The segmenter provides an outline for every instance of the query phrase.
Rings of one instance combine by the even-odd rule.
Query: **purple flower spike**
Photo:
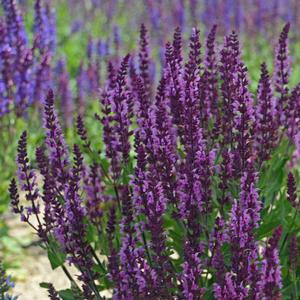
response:
[[[190,300],[195,299],[204,299],[203,297],[205,289],[200,287],[201,271],[202,273],[200,260],[199,253],[195,253],[192,247],[186,241],[184,249],[185,256],[185,260],[182,266],[183,270],[181,277],[182,287],[182,292],[185,298]]]
[[[210,242],[210,250],[212,254],[211,263],[212,267],[216,269],[216,280],[218,284],[222,285],[224,284],[225,266],[224,257],[222,253],[221,249],[224,243],[228,238],[228,237],[225,231],[225,223],[223,219],[218,217],[217,218],[215,224],[215,226],[211,235]]]
[[[220,72],[222,83],[221,87],[222,95],[222,103],[223,111],[222,120],[220,120],[220,124],[222,135],[222,144],[232,145],[233,141],[233,135],[232,128],[234,128],[234,116],[234,105],[233,100],[237,98],[238,94],[236,80],[237,68],[240,61],[240,55],[239,44],[236,33],[234,31],[230,36],[225,37],[225,41],[224,46],[221,52],[220,64]]]
[[[44,241],[47,239],[46,235],[46,231],[42,223],[40,216],[40,206],[39,202],[40,198],[40,192],[38,187],[37,182],[35,171],[30,168],[29,161],[27,151],[27,134],[25,130],[21,136],[18,145],[18,154],[17,158],[18,168],[18,173],[19,181],[21,185],[21,190],[25,192],[25,199],[29,202],[29,206],[23,208],[23,205],[19,206],[19,198],[17,190],[14,181],[11,182],[10,191],[12,202],[14,212],[20,213],[22,221],[27,222],[30,226],[36,230],[40,238]],[[31,222],[31,215],[34,215],[37,222],[37,226],[34,226]]]
[[[19,214],[23,214],[23,210],[24,210],[23,206],[20,206],[20,197],[18,191],[17,184],[15,179],[12,179],[9,187],[9,191],[11,202],[12,209],[14,213]]]
[[[118,152],[122,153],[124,164],[128,161],[130,149],[129,137],[134,133],[130,129],[133,104],[131,94],[126,90],[128,89],[126,79],[128,64],[130,56],[128,54],[123,60],[116,79],[116,84],[115,93],[113,97],[113,103],[112,110],[115,114],[114,120],[116,121],[116,125],[115,130],[119,136],[118,140],[119,144],[116,148]]]
[[[276,118],[276,111],[273,92],[271,87],[271,83],[269,75],[266,64],[264,62],[261,66],[261,75],[258,88],[257,95],[256,119],[255,126],[255,144],[256,156],[260,159],[260,164],[266,160],[269,159],[271,152],[277,144],[278,136],[278,126]]]
[[[205,78],[205,82],[203,84],[207,85],[208,81],[207,95],[208,99],[207,100],[207,114],[209,117],[213,117],[217,119],[218,109],[217,110],[218,102],[218,88],[217,84],[218,80],[217,75],[217,58],[215,46],[215,42],[217,26],[214,25],[208,35],[206,43],[206,50],[205,59],[204,63],[205,67],[203,78]]]
[[[56,187],[56,182],[51,173],[50,163],[48,158],[45,153],[44,149],[41,147],[36,148],[36,158],[38,166],[40,172],[43,177],[43,191],[42,198],[44,205],[44,212],[43,216],[44,222],[44,229],[46,233],[50,233],[51,230],[56,226],[58,221],[63,213],[63,208],[61,204],[56,197],[58,193]]]
[[[31,208],[27,208],[28,218],[32,214],[39,214],[39,206],[37,203],[39,196],[39,191],[37,187],[36,178],[34,171],[32,171],[29,165],[29,161],[27,151],[27,133],[28,132],[24,131],[21,136],[18,143],[18,154],[17,158],[18,166],[18,176],[21,183],[21,190],[26,192],[26,200],[30,201],[32,206]]]
[[[91,245],[86,240],[86,222],[85,224],[86,211],[82,205],[82,200],[79,194],[80,182],[82,177],[83,167],[82,161],[83,159],[78,146],[74,145],[74,165],[69,173],[68,182],[65,186],[63,194],[65,202],[63,215],[58,219],[58,223],[54,232],[57,239],[66,253],[68,257],[69,262],[75,265],[79,269],[81,273],[78,277],[83,284],[82,286],[85,296],[89,299],[93,297],[97,291],[94,282],[96,274],[91,268],[93,267],[92,251]]]
[[[295,178],[294,176],[290,171],[288,175],[287,186],[287,198],[291,205],[297,209],[298,209],[299,205],[298,201],[297,200],[297,188]]]
[[[289,91],[288,87],[290,72],[290,63],[288,55],[288,36],[290,28],[290,23],[287,23],[284,27],[282,31],[279,39],[277,48],[276,53],[275,78],[275,82],[276,92],[280,94],[277,104],[278,122],[279,120],[280,125],[284,124],[285,118],[286,118],[285,114],[288,96]]]
[[[87,81],[86,74],[86,73],[84,69],[83,62],[81,61],[78,71],[77,78],[76,77],[77,89],[77,95],[76,99],[77,103],[77,107],[79,110],[79,114],[82,115],[84,114],[86,107],[86,101],[85,97],[87,97],[86,84],[86,79]]]
[[[287,133],[290,139],[296,143],[297,137],[296,137],[299,132],[300,128],[300,84],[298,84],[291,92],[290,96],[289,96],[287,105],[286,114],[286,121],[285,125],[287,129]]]
[[[76,125],[77,129],[77,133],[83,143],[85,147],[89,148],[91,143],[88,139],[87,132],[83,119],[80,114],[79,116],[78,114]]]
[[[214,288],[215,295],[217,299],[247,299],[250,293],[249,286],[251,286],[257,272],[256,263],[258,256],[258,248],[254,236],[254,229],[258,228],[260,220],[260,215],[261,205],[258,197],[258,193],[255,184],[257,182],[257,178],[251,167],[243,175],[241,182],[240,200],[234,202],[231,210],[231,214],[229,222],[228,237],[232,253],[232,261],[231,272],[226,272],[224,280],[221,276],[221,282],[216,284]]]
[[[281,299],[281,295],[280,290],[282,287],[281,270],[278,247],[282,232],[282,227],[278,227],[273,233],[272,237],[268,241],[268,243],[265,249],[263,254],[264,258],[262,262],[262,268],[261,272],[262,274],[262,278],[260,284],[262,293],[261,295],[261,299],[272,299],[277,300]]]
[[[68,178],[68,171],[69,161],[68,154],[69,154],[64,138],[61,127],[59,123],[57,115],[54,106],[54,95],[52,90],[49,90],[48,94],[45,101],[44,114],[44,124],[47,134],[46,139],[46,143],[49,153],[50,164],[52,175],[56,178],[59,190],[63,190]]]
[[[52,284],[49,284],[48,291],[49,299],[54,300],[58,300],[60,299],[59,296],[58,292],[57,292]]]
[[[89,216],[91,221],[96,225],[99,225],[103,212],[101,207],[108,198],[103,194],[104,190],[103,182],[101,180],[103,175],[99,166],[95,164],[90,167],[88,176],[85,179],[85,188],[87,195],[87,204],[86,202],[87,213]]]
[[[183,96],[183,85],[182,78],[183,74],[182,65],[182,41],[181,32],[179,28],[177,28],[174,34],[173,43],[172,47],[168,42],[166,48],[166,60],[168,76],[170,79],[170,84],[168,84],[171,111],[173,119],[175,124],[178,128],[179,135],[181,135],[182,113],[182,106],[181,99]]]
[[[253,134],[253,126],[254,116],[253,101],[252,96],[249,92],[248,88],[247,69],[242,62],[237,67],[236,90],[237,93],[236,98],[232,104],[234,109],[234,116],[233,118],[234,122],[233,126],[234,134],[234,139],[236,143],[236,148],[233,153],[235,162],[234,167],[235,165],[234,171],[236,176],[242,175],[240,174],[246,170],[246,169],[252,154]]]
[[[149,62],[149,55],[148,44],[149,46],[147,30],[144,24],[141,25],[140,34],[140,43],[139,60],[141,77],[143,81],[144,87],[146,91],[146,95],[149,96],[150,91],[151,87],[150,88]]]
[[[111,170],[113,174],[113,178],[116,179],[119,177],[120,169],[119,163],[120,155],[117,151],[116,147],[117,143],[117,134],[116,134],[113,122],[112,109],[113,99],[115,84],[115,72],[113,68],[112,64],[109,64],[109,79],[107,84],[107,88],[104,91],[101,96],[101,101],[100,99],[103,118],[99,117],[99,118],[103,126],[103,140],[105,147],[105,152],[106,156],[111,162]]]
[[[177,139],[176,130],[172,123],[172,118],[170,114],[166,88],[166,80],[163,76],[159,84],[154,105],[150,108],[149,117],[151,121],[149,124],[151,132],[151,136],[146,147],[149,152],[149,157],[148,159],[149,163],[161,177],[161,183],[163,187],[165,196],[169,201],[174,203],[175,199],[174,196],[175,184],[174,177],[175,179],[176,164],[178,157],[176,149],[176,137]],[[155,160],[158,163],[153,164]]]
[[[70,128],[72,125],[73,120],[72,119],[72,114],[74,109],[73,104],[72,94],[71,94],[69,74],[66,68],[66,62],[63,58],[58,61],[57,68],[57,78],[58,76],[57,83],[57,97],[60,101],[60,105],[62,109],[63,115],[64,124],[65,128]]]

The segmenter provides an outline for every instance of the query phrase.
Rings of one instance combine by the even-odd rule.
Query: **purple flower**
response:
[[[87,213],[92,223],[93,223],[97,226],[100,222],[101,218],[103,214],[102,207],[104,203],[108,200],[108,197],[104,195],[104,184],[102,180],[103,175],[100,168],[98,164],[93,164],[88,171],[88,173],[84,180],[84,188],[86,191],[86,205]]]
[[[21,116],[25,113],[24,112],[28,105],[32,104],[33,90],[33,86],[31,81],[32,79],[32,75],[33,57],[32,52],[33,51],[29,50],[28,51],[24,51],[22,54],[23,56],[18,66],[19,76],[19,81],[17,85],[17,89],[15,97],[15,104],[16,108],[15,108],[17,116]]]
[[[201,61],[200,56],[200,50],[199,31],[195,29],[192,34],[190,45],[190,49],[189,60],[185,68],[184,79],[186,83],[184,89],[184,93],[181,98],[182,106],[182,120],[181,137],[185,153],[185,159],[181,164],[180,176],[178,185],[179,203],[179,207],[181,216],[189,220],[194,217],[195,210],[207,213],[210,209],[210,159],[205,146],[205,142],[203,135],[202,125],[204,121],[198,96],[198,86],[200,78],[199,74],[200,72],[199,66]],[[194,113],[195,110],[200,110],[200,115]]]
[[[277,300],[281,299],[281,295],[280,290],[282,288],[281,269],[279,257],[278,247],[279,241],[281,237],[282,231],[282,227],[278,227],[273,233],[272,237],[268,241],[267,245],[264,250],[263,257],[261,273],[262,273],[262,278],[260,283],[261,291],[261,299],[273,299]]]
[[[296,140],[296,135],[298,134],[300,127],[300,115],[299,111],[300,97],[300,86],[299,84],[291,91],[291,95],[289,96],[286,111],[286,123],[285,125],[287,129],[287,133],[290,139],[295,142]]]
[[[168,297],[170,292],[170,288],[172,287],[172,283],[170,279],[170,263],[168,258],[165,252],[166,240],[165,233],[163,227],[163,214],[165,213],[167,200],[164,195],[164,191],[161,182],[158,181],[158,176],[157,171],[151,169],[146,173],[146,177],[144,189],[147,199],[146,201],[147,205],[147,220],[146,229],[150,231],[151,237],[150,248],[153,252],[153,262],[155,265],[154,269],[156,273],[157,278],[156,289],[157,289],[156,293],[164,297]]]
[[[103,140],[105,147],[105,152],[106,156],[110,161],[110,165],[111,171],[113,175],[112,177],[116,180],[119,176],[120,170],[119,162],[120,158],[120,153],[118,153],[116,148],[117,142],[117,135],[113,123],[114,119],[112,115],[112,110],[113,96],[114,92],[116,75],[112,65],[113,64],[109,64],[108,74],[109,78],[106,89],[103,92],[100,99],[102,112],[102,117],[98,117],[103,126]]]
[[[72,114],[74,109],[73,104],[72,94],[71,94],[69,74],[66,68],[66,63],[64,59],[60,59],[57,64],[57,98],[59,98],[61,105],[60,105],[62,109],[65,128],[70,128],[72,125],[73,120],[72,119]]]
[[[255,144],[254,146],[257,153],[256,154],[261,163],[269,158],[272,151],[276,145],[278,138],[278,126],[276,118],[276,111],[274,97],[268,72],[267,67],[264,62],[261,66],[261,75],[258,88],[257,95],[256,117],[255,120]]]
[[[49,50],[53,53],[55,52],[57,40],[56,42],[56,14],[54,6],[52,3],[52,0],[46,0],[45,6],[46,22],[45,26],[47,39]]]
[[[143,213],[147,214],[148,210],[147,197],[144,190],[144,186],[146,178],[146,173],[145,175],[147,163],[146,147],[140,137],[140,132],[136,130],[135,137],[135,146],[137,165],[136,163],[134,178],[131,179],[131,183],[133,187],[133,199],[135,207],[135,210],[137,214]]]
[[[217,75],[217,61],[215,45],[215,40],[217,27],[218,26],[214,25],[209,33],[208,37],[207,35],[206,45],[205,62],[204,60],[205,70],[203,76],[204,80],[203,87],[206,87],[208,81],[208,87],[205,89],[207,94],[206,93],[207,100],[203,102],[207,105],[207,114],[209,117],[213,117],[217,118],[218,102],[218,88],[217,84],[218,80]]]
[[[26,208],[27,212],[26,220],[31,214],[38,215],[39,213],[39,203],[38,205],[39,192],[37,184],[36,175],[34,171],[30,168],[28,156],[27,151],[27,133],[28,132],[24,131],[21,136],[18,143],[18,154],[17,158],[18,168],[18,177],[21,184],[21,190],[26,192],[25,199],[29,201],[31,206]]]
[[[86,88],[88,92],[92,95],[97,94],[98,92],[100,81],[100,63],[99,59],[95,54],[95,47],[93,39],[90,37],[87,44],[87,49],[88,65],[85,71],[84,72],[84,81],[81,83],[86,85]]]
[[[266,65],[262,63],[256,103],[250,93],[247,67],[242,63],[238,36],[233,32],[226,37],[219,61],[215,43],[216,26],[209,32],[203,57],[199,30],[194,28],[190,37],[188,59],[183,58],[183,42],[180,29],[176,29],[172,43],[167,43],[162,73],[154,96],[151,83],[147,29],[141,25],[138,59],[126,55],[118,65],[115,59],[107,64],[105,85],[100,91],[101,114],[95,114],[95,119],[100,122],[102,143],[93,141],[82,113],[87,113],[85,97],[91,95],[100,87],[99,69],[101,56],[93,43],[87,46],[87,66],[82,59],[77,76],[79,110],[76,126],[81,145],[75,144],[70,155],[54,104],[54,93],[50,89],[44,101],[45,140],[36,150],[36,172],[28,159],[26,132],[22,134],[18,146],[17,164],[20,195],[16,181],[12,180],[9,189],[13,210],[38,233],[42,242],[48,247],[57,245],[68,263],[78,269],[78,291],[85,299],[101,299],[99,289],[110,288],[114,299],[200,299],[211,296],[217,299],[280,299],[283,283],[294,280],[296,265],[297,239],[288,232],[284,242],[290,241],[290,258],[281,272],[278,247],[282,229],[276,229],[270,239],[264,238],[267,229],[277,220],[268,219],[281,208],[274,193],[274,203],[269,207],[273,189],[265,181],[270,170],[267,161],[278,144],[280,128],[283,141],[287,137],[300,144],[298,104],[299,86],[286,94],[287,98],[283,108],[285,122],[279,126],[275,99]],[[49,73],[52,53],[49,49],[40,55],[36,50],[23,49],[17,56],[21,64],[15,69],[15,49],[10,43],[6,25],[0,23],[0,36],[5,37],[0,43],[0,93],[4,95],[4,111],[14,101],[19,105],[21,113],[31,97],[39,97],[50,83]],[[64,100],[70,100],[70,78],[63,61],[59,61],[57,70],[58,96]],[[299,209],[295,176],[290,172],[287,185],[287,199],[294,208]],[[239,1],[237,11],[228,12],[228,22],[242,26],[243,4]],[[53,286],[49,286],[49,295],[53,300],[59,297]],[[42,2],[36,3],[40,19],[43,13]],[[164,6],[147,1],[154,11]],[[104,145],[104,149],[94,153],[94,144]],[[227,9],[235,1],[227,1],[220,6]],[[107,257],[108,263],[98,260],[98,253]],[[170,20],[162,11],[158,21]],[[220,14],[217,0],[208,9],[216,8]],[[62,110],[68,115],[72,112],[62,105]],[[287,37],[282,37],[281,43],[283,48]],[[69,277],[66,265],[60,265]],[[35,216],[38,224],[30,222]]]
[[[9,44],[15,49],[20,50],[20,48],[19,47],[27,45],[27,41],[24,24],[23,17],[20,11],[17,6],[16,0],[1,0],[2,4],[6,21],[8,34]],[[18,46],[16,45],[19,44]]]
[[[2,62],[0,66],[1,66],[1,79],[0,84],[2,100],[1,101],[1,115],[3,115],[9,112],[9,106],[13,101],[12,97],[13,95],[12,90],[13,92],[13,76],[12,69],[13,71],[12,64],[12,54],[11,49],[7,44],[3,44],[1,48],[1,54]],[[2,38],[4,35],[1,34]]]
[[[211,266],[216,270],[216,280],[220,286],[224,284],[225,266],[224,257],[221,250],[223,245],[227,240],[228,238],[225,227],[225,221],[221,218],[218,217],[216,220],[215,225],[210,238],[210,243],[209,248],[212,254],[211,262]]]
[[[215,296],[217,300],[223,300],[238,299],[242,300],[243,299],[247,299],[248,292],[247,288],[246,288],[240,283],[235,282],[234,275],[235,274],[227,273],[225,275],[225,282],[223,288],[218,285],[214,285],[214,296]]]
[[[51,82],[51,74],[50,70],[51,60],[51,56],[49,53],[45,53],[47,54],[42,55],[39,62],[34,70],[35,74],[35,76],[33,86],[33,98],[31,102],[32,103],[36,103],[39,108],[43,102],[43,98],[49,89]]]
[[[47,23],[46,25],[47,19],[46,21],[47,17],[45,9],[41,0],[37,0],[35,1],[34,10],[34,20],[33,31],[35,35],[34,40],[35,38],[35,45],[39,50],[41,54],[45,53],[48,49],[48,41],[47,37],[46,32],[48,25]]]
[[[231,201],[230,193],[228,193],[229,183],[233,175],[233,157],[229,150],[225,149],[224,149],[221,154],[222,158],[222,161],[220,165],[220,179],[219,187],[222,192],[221,196],[219,200],[219,201],[222,207],[223,206],[227,203]]]
[[[86,148],[89,148],[91,143],[88,138],[87,134],[87,130],[86,130],[84,122],[81,116],[82,115],[78,115],[76,125],[77,129],[77,133]]]
[[[18,297],[16,296],[11,296],[10,297],[9,292],[12,287],[13,289],[15,285],[14,283],[11,279],[11,276],[7,276],[6,272],[1,263],[0,266],[0,294],[3,300],[17,300]]]
[[[141,25],[140,34],[140,43],[139,60],[141,77],[143,81],[143,83],[146,93],[146,97],[149,96],[150,90],[150,85],[149,64],[149,53],[148,46],[149,42],[148,41],[147,30],[144,24]]]
[[[261,205],[258,197],[258,193],[255,184],[257,180],[256,175],[250,167],[243,175],[241,182],[241,189],[239,201],[235,200],[232,207],[229,223],[228,233],[228,239],[232,254],[232,259],[231,272],[227,272],[224,279],[220,278],[222,283],[217,283],[214,288],[215,295],[217,299],[231,299],[230,296],[234,299],[246,299],[252,291],[248,289],[251,285],[257,271],[255,265],[258,258],[258,248],[254,236],[254,230],[259,226]]]
[[[257,188],[255,186],[258,179],[258,175],[254,171],[253,165],[250,164],[247,169],[244,173],[241,179],[241,183],[240,202],[249,215],[250,219],[249,225],[250,227],[250,231],[255,229],[259,227],[260,217],[260,211],[262,207],[261,203],[259,199],[258,192]]]
[[[151,104],[150,101],[149,94],[148,96],[146,89],[145,91],[145,86],[141,77],[137,75],[134,79],[135,99],[135,103],[134,110],[138,118],[137,119],[138,127],[135,132],[138,132],[139,137],[144,143],[149,137],[149,128],[148,128],[150,123],[149,116],[149,109]]]
[[[94,59],[93,58],[94,50],[94,42],[91,36],[89,36],[86,49],[87,58],[90,60]]]
[[[66,184],[69,174],[68,175],[69,159],[69,154],[64,138],[61,127],[59,123],[57,115],[55,111],[54,104],[54,95],[52,90],[49,90],[48,94],[45,101],[44,114],[44,124],[46,131],[46,141],[47,149],[49,153],[50,166],[52,175],[55,179],[58,185],[58,190],[64,190],[64,185]]]
[[[3,0],[2,4],[5,17],[4,19],[5,23],[1,21],[1,26],[0,35],[4,34],[5,38],[1,39],[0,54],[2,58],[2,62],[0,66],[1,72],[0,83],[4,84],[0,90],[6,102],[3,109],[7,111],[8,106],[13,109],[17,117],[24,117],[27,106],[36,103],[40,109],[40,104],[41,98],[48,89],[51,82],[51,70],[50,65],[51,59],[54,49],[54,32],[50,32],[55,27],[54,15],[49,6],[49,0],[44,4],[39,0],[35,0],[35,10],[34,29],[33,46],[29,49],[23,18],[15,0]]]
[[[109,249],[108,262],[109,277],[112,281],[116,283],[116,286],[120,281],[119,262],[119,258],[113,242],[115,237],[116,231],[115,233],[116,227],[116,211],[114,206],[110,209],[109,214],[109,218],[107,224],[106,230],[108,238],[108,245]],[[118,287],[119,286],[115,287],[114,293],[118,293]]]
[[[49,284],[48,291],[48,295],[51,300],[58,300],[60,299],[59,296],[58,292],[57,292],[52,284]]]
[[[96,274],[92,269],[93,263],[91,245],[86,240],[86,225],[85,221],[86,211],[82,205],[82,200],[79,194],[80,184],[80,180],[82,176],[83,168],[82,160],[83,159],[78,147],[75,144],[74,149],[74,163],[73,167],[70,171],[67,183],[65,184],[65,188],[63,192],[64,204],[64,209],[63,213],[58,220],[58,224],[54,231],[55,235],[57,239],[68,256],[69,262],[75,265],[79,269],[81,273],[78,277],[83,284],[83,289],[85,297],[89,298],[98,293],[94,282]]]
[[[287,185],[287,198],[291,205],[297,209],[298,209],[299,204],[297,200],[297,188],[295,178],[293,174],[294,173],[289,172],[288,176]]]
[[[120,49],[121,44],[122,42],[121,38],[120,29],[117,25],[114,25],[113,28],[113,40],[115,53],[114,54],[117,60],[118,60]]]
[[[170,201],[174,201],[172,191],[174,187],[175,166],[177,161],[176,144],[176,130],[172,123],[166,91],[166,80],[163,76],[159,84],[157,94],[154,105],[150,108],[149,117],[151,123],[149,124],[151,132],[151,137],[148,141],[147,146],[149,153],[149,163],[153,165],[153,161],[157,160],[156,168],[156,172],[161,173],[162,184],[166,194],[166,196]]]
[[[234,138],[236,146],[233,152],[235,162],[234,166],[234,171],[236,176],[240,175],[246,169],[252,154],[250,153],[252,152],[253,136],[252,129],[254,118],[253,100],[248,90],[247,68],[241,63],[237,67],[237,76],[236,83],[237,93],[236,98],[232,104],[234,111],[233,123]]]
[[[274,76],[276,92],[280,93],[279,94],[279,98],[277,104],[278,121],[282,125],[285,120],[285,114],[288,96],[289,91],[288,87],[290,72],[290,64],[288,54],[288,36],[290,28],[290,24],[288,22],[284,27],[281,33],[276,51],[276,57],[275,74]]]
[[[97,46],[97,54],[99,57],[100,58],[105,58],[109,53],[108,49],[108,45],[105,41],[99,40],[98,39]]]
[[[182,43],[181,32],[179,28],[177,28],[174,34],[173,43],[172,47],[168,42],[166,48],[166,60],[168,76],[170,78],[168,86],[170,101],[170,105],[174,124],[178,127],[178,134],[181,135],[182,110],[181,99],[183,96],[183,85],[182,78],[183,74],[182,65],[182,58],[181,53],[182,49]]]
[[[56,184],[55,178],[51,175],[51,168],[49,159],[47,156],[43,147],[38,147],[36,150],[36,158],[38,166],[40,172],[43,177],[43,187],[42,200],[44,205],[43,214],[43,221],[44,231],[48,234],[52,232],[52,231],[57,225],[60,219],[63,214],[63,204],[59,201],[60,193],[57,189]]]
[[[116,85],[113,91],[112,98],[111,109],[113,114],[114,128],[116,139],[113,146],[117,152],[119,152],[122,156],[123,163],[126,164],[129,158],[130,147],[129,138],[132,133],[131,129],[130,129],[132,113],[132,101],[131,96],[128,90],[126,79],[128,65],[129,59],[129,54],[123,60],[120,68],[116,78]]]
[[[193,248],[186,241],[184,249],[185,260],[182,265],[183,271],[180,278],[182,283],[182,291],[184,298],[189,300],[196,299],[203,299],[204,288],[200,288],[200,282],[202,270],[201,269],[201,264],[199,256],[199,253],[195,252]]]
[[[151,269],[145,257],[145,251],[143,247],[139,247],[138,244],[141,240],[141,234],[138,228],[134,226],[133,220],[133,211],[130,197],[128,189],[124,187],[122,190],[122,198],[123,216],[121,224],[121,232],[123,233],[122,244],[119,254],[121,271],[118,274],[119,280],[117,284],[117,288],[115,289],[114,296],[128,299],[133,299],[140,296],[155,294],[156,292],[151,289],[151,285],[154,285],[156,281],[155,271]]]
[[[88,96],[87,94],[86,79],[87,81],[86,74],[83,64],[83,62],[82,60],[78,69],[78,73],[76,79],[77,87],[77,93],[76,102],[78,110],[80,115],[83,115],[86,109],[86,97]]]
[[[18,191],[16,180],[13,178],[10,183],[9,190],[10,197],[11,201],[11,204],[13,212],[19,214],[23,214],[24,207],[22,206],[20,206],[20,197]]]
[[[219,70],[222,82],[221,86],[222,98],[222,106],[223,110],[222,119],[220,123],[222,135],[222,143],[232,146],[233,140],[233,132],[232,128],[234,128],[234,105],[233,100],[238,97],[237,92],[237,85],[236,80],[237,68],[240,61],[240,55],[239,44],[236,33],[232,32],[229,36],[225,37],[225,41],[224,46],[221,52],[221,56],[220,60],[221,64]]]

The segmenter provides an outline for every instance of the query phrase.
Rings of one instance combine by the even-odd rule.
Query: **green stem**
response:
[[[288,237],[291,230],[294,225],[298,212],[298,210],[295,210],[294,216],[292,221],[289,227],[289,229],[285,236],[280,249],[279,253],[281,254],[282,251],[286,242]]]
[[[298,297],[297,282],[297,278],[296,273],[297,272],[293,271],[293,277],[292,275],[293,279],[292,277],[293,281],[294,298],[295,300],[299,299]]]
[[[102,271],[106,273],[107,271],[101,262],[96,253],[94,249],[92,248],[91,247],[92,254],[100,268],[102,269]]]

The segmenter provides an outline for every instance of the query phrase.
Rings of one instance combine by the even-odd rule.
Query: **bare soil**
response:
[[[36,236],[30,227],[26,224],[20,221],[18,216],[10,214],[6,215],[6,223],[10,227],[9,234],[19,241],[24,241],[28,246],[21,250],[15,253],[8,253],[6,260],[12,262],[17,261],[19,266],[20,267],[8,269],[7,273],[11,275],[15,283],[15,287],[13,290],[13,295],[19,297],[18,300],[44,300],[49,299],[47,291],[45,288],[40,287],[40,282],[47,282],[52,283],[57,290],[61,290],[70,288],[70,283],[63,271],[59,268],[52,270],[51,266],[48,260],[47,253],[38,245]],[[75,268],[67,265],[66,266],[76,281],[77,272]],[[103,296],[107,297],[107,299],[111,299],[112,293],[110,290],[106,290],[99,293]],[[105,258],[100,256],[103,260]]]
[[[14,216],[9,216],[7,219],[7,223],[10,229],[9,231],[10,235],[20,241],[24,240],[29,241],[29,246],[24,249],[22,249],[20,253],[6,254],[7,260],[12,262],[16,260],[20,267],[12,269],[8,269],[7,271],[13,278],[15,282],[15,287],[13,290],[13,295],[18,295],[20,300],[43,300],[49,299],[47,295],[47,290],[39,286],[39,283],[44,282],[51,282],[55,287],[58,290],[69,288],[70,284],[63,271],[59,268],[53,271],[47,257],[47,253],[34,242],[37,238],[27,224],[20,222],[19,218]],[[74,269],[70,271],[74,274]]]

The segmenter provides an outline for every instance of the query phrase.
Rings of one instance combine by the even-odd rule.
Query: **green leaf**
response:
[[[98,291],[101,291],[113,288],[113,284],[109,279],[107,275],[103,275],[99,277],[99,284],[97,286]]]
[[[258,240],[259,240],[265,237],[270,236],[274,229],[280,224],[280,220],[276,219],[275,220],[268,222],[262,224],[257,231],[257,236]]]
[[[58,292],[60,297],[64,300],[74,300],[75,298],[73,294],[72,290],[68,289],[64,290],[62,290]]]
[[[87,226],[86,238],[89,243],[95,242],[97,239],[97,231],[94,225],[90,223],[88,223]]]
[[[64,255],[60,253],[54,252],[50,250],[48,250],[48,258],[50,262],[51,266],[53,270],[63,265],[63,264],[65,260],[65,255]]]
[[[50,285],[51,284],[46,282],[42,282],[38,285],[42,288],[48,289]]]
[[[293,288],[293,284],[289,284],[289,285],[285,287],[282,291],[283,297],[285,297],[283,296],[290,297],[292,292]],[[290,299],[292,298],[289,298],[289,300]],[[284,298],[286,299],[288,298],[286,298]]]
[[[53,270],[63,265],[65,261],[66,257],[66,255],[61,249],[58,243],[54,238],[55,237],[50,237],[49,240],[49,244],[47,248],[48,256],[51,266]]]

